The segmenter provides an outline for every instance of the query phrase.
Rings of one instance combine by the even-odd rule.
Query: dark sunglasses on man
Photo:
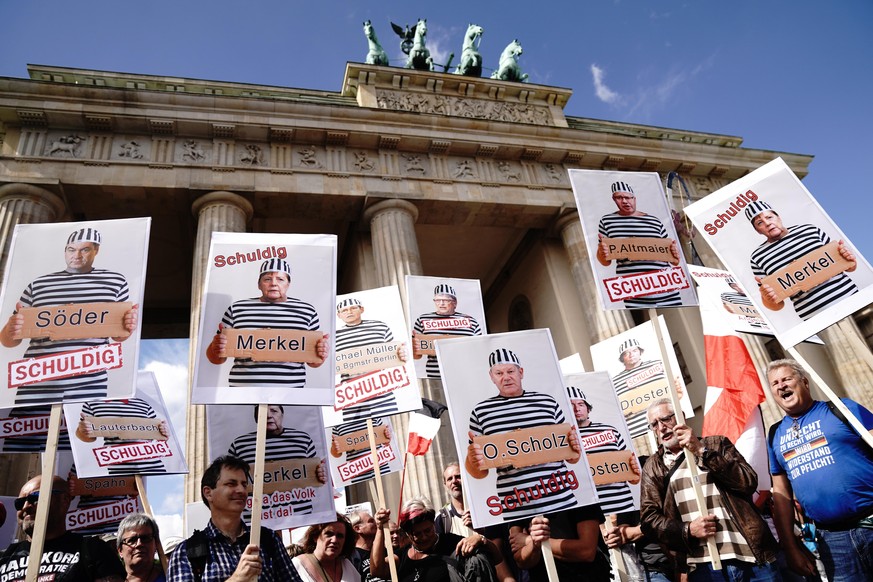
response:
[[[14,499],[14,506],[17,511],[19,511],[23,509],[26,503],[34,505],[38,502],[40,493],[38,490],[32,492],[25,496]],[[56,490],[52,489],[52,494],[63,494],[67,492],[60,490]]]

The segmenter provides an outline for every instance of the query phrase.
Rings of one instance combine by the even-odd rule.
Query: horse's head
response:
[[[521,55],[523,51],[522,47],[518,40],[514,39],[507,48],[507,49],[511,55],[516,56]]]
[[[363,24],[363,28],[364,32],[368,35],[373,31],[373,27],[370,20],[366,20]]]
[[[484,33],[484,29],[480,26],[475,24],[469,24],[466,33],[466,37],[474,40],[479,37]]]
[[[419,19],[417,23],[415,31],[417,36],[421,36],[422,37],[426,36],[427,32],[426,19]]]

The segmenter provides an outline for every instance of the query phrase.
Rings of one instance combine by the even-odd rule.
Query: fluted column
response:
[[[598,286],[591,268],[586,241],[578,213],[575,211],[560,218],[557,224],[565,248],[569,258],[571,269],[582,304],[586,320],[586,325],[591,343],[595,344],[630,329],[634,325],[630,314],[625,310],[601,310],[597,290]]]
[[[190,331],[188,408],[186,427],[186,450],[189,473],[186,477],[185,490],[185,503],[200,502],[200,480],[204,471],[210,460],[207,456],[206,409],[204,405],[191,405],[191,394],[194,365],[199,349],[197,340],[203,287],[212,232],[244,232],[253,214],[252,205],[244,198],[231,192],[215,191],[200,197],[193,202],[192,210],[198,221],[192,272],[191,317]]]
[[[839,395],[844,395],[864,405],[869,408],[873,402],[873,371],[870,366],[871,358],[870,351],[856,323],[852,317],[847,317],[820,332],[819,335],[824,342],[827,353],[841,382],[842,386],[830,386]]]
[[[13,233],[16,225],[53,222],[64,214],[65,204],[61,198],[39,186],[22,183],[11,183],[0,186],[0,285],[5,272]],[[0,454],[0,494],[17,496],[21,485],[40,471],[39,454]]]
[[[421,259],[414,227],[418,214],[417,206],[405,200],[394,199],[381,201],[366,209],[364,219],[370,226],[377,282],[382,286],[397,285],[405,305],[406,298],[405,275],[422,275]],[[407,469],[406,483],[403,492],[403,499],[416,495],[426,495],[436,504],[443,503],[445,494],[442,484],[442,470],[446,463],[457,459],[448,414],[442,417],[442,427],[428,454],[421,457],[411,457]],[[442,403],[446,401],[441,381],[419,379],[422,396]],[[387,502],[395,514],[400,491],[398,475],[385,480]],[[405,453],[408,430],[408,416],[404,414],[391,417],[399,436],[401,450]]]

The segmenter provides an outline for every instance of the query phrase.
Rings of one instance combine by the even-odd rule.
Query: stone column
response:
[[[47,223],[56,221],[65,212],[65,203],[60,197],[39,186],[22,183],[11,183],[0,186],[0,285],[5,272],[14,228],[19,224]],[[40,472],[40,454],[0,454],[0,494],[13,496],[17,496],[23,483]],[[10,290],[11,293],[20,293],[21,290]],[[10,518],[14,518],[14,510],[11,509]],[[9,316],[3,313],[0,318]]]
[[[873,403],[873,370],[870,366],[869,362],[873,361],[870,351],[854,319],[850,316],[843,319],[820,332],[820,337],[825,343],[825,348],[842,385],[830,387],[839,395],[844,395],[868,407]]]
[[[197,229],[192,272],[191,316],[190,332],[188,412],[186,426],[186,450],[189,473],[185,478],[185,503],[200,502],[200,480],[205,469],[210,461],[207,457],[206,410],[204,405],[191,405],[191,392],[194,366],[200,347],[197,342],[202,294],[212,232],[244,232],[253,214],[253,207],[246,199],[234,193],[223,191],[215,191],[200,197],[193,202],[192,210],[197,219]]]
[[[626,331],[635,325],[627,310],[604,310],[600,308],[600,302],[597,292],[597,286],[588,256],[588,251],[582,227],[578,213],[575,211],[560,218],[557,227],[568,255],[572,272],[586,317],[586,325],[591,343],[594,344]]]
[[[418,214],[417,206],[405,200],[393,199],[378,202],[365,210],[363,217],[370,225],[374,260],[376,267],[376,278],[380,286],[397,285],[405,305],[406,296],[405,275],[422,275],[421,260],[414,227]],[[403,500],[418,495],[426,495],[438,506],[444,503],[445,494],[442,484],[442,470],[445,464],[456,457],[448,414],[442,416],[442,427],[429,452],[421,457],[410,457],[407,469],[406,481],[403,491]],[[386,501],[392,510],[392,517],[396,519],[397,505],[400,493],[400,477],[396,474],[385,480]],[[422,397],[446,403],[441,381],[422,379],[419,381]],[[399,437],[401,451],[405,454],[408,429],[408,415],[402,414],[391,417],[395,430]],[[369,495],[363,490],[353,490],[353,495]]]

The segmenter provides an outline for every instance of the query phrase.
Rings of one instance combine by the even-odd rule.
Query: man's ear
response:
[[[211,499],[213,490],[212,488],[207,486],[203,486],[201,490],[202,495],[207,501],[211,503]]]

